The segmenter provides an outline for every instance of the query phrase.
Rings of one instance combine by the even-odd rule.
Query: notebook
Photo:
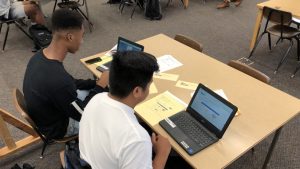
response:
[[[222,137],[237,111],[237,107],[220,96],[202,84],[199,84],[186,110],[178,113],[174,115],[159,122],[159,123],[186,152],[190,155],[192,155],[196,153],[221,139]]]
[[[120,37],[118,39],[117,50],[118,52],[127,51],[142,51],[144,50],[144,46],[141,45],[124,38]],[[108,62],[104,64],[97,67],[96,69],[102,72],[108,70],[109,70],[109,69],[111,62],[112,61]]]

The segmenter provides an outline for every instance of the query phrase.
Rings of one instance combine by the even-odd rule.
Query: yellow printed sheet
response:
[[[169,92],[167,91],[147,101],[142,103],[135,107],[135,111],[149,124],[153,126],[157,124],[162,120],[175,114],[183,110],[187,107],[187,104]]]
[[[187,89],[192,90],[196,90],[198,85],[197,83],[193,83],[179,80],[178,81],[175,86],[178,87]]]
[[[179,76],[180,75],[175,74],[163,73],[157,73],[156,75],[155,73],[153,77],[155,78],[167,80],[173,81],[177,81],[177,80]]]
[[[100,57],[100,58],[103,60],[94,64],[98,66],[99,66],[111,61],[112,61],[112,56],[104,55]]]

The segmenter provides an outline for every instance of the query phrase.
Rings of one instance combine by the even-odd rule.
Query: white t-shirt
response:
[[[101,93],[94,96],[89,102],[85,108],[80,122],[79,137],[79,145],[81,157],[89,163],[93,169],[152,169],[152,145],[150,137],[146,131],[138,122],[134,114],[134,110],[128,106],[109,97],[107,93]]]
[[[10,0],[0,0],[0,16],[4,15],[5,18],[8,18],[10,6]]]

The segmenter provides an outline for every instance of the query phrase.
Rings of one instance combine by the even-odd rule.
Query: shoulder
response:
[[[41,84],[43,84],[49,87],[62,88],[69,86],[75,86],[74,80],[72,76],[65,70],[63,65],[61,62],[54,60],[50,60],[45,57],[41,51],[33,55],[28,64],[27,67],[25,75],[25,79],[26,79],[34,83]]]
[[[96,120],[93,118],[98,118],[98,120],[104,120],[102,119],[107,118],[112,114],[109,114],[105,116],[106,112],[112,112],[109,110],[110,108],[105,102],[105,98],[107,94],[106,92],[102,92],[104,93],[99,93],[93,96],[92,98],[87,104],[84,109],[84,113],[83,113],[81,121],[83,121],[88,120],[86,121],[91,121]]]

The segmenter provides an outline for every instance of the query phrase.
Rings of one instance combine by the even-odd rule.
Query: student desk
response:
[[[254,28],[253,36],[250,45],[250,51],[252,50],[254,46],[260,29],[261,23],[263,16],[263,7],[266,6],[272,8],[281,10],[286,11],[292,13],[293,16],[297,18],[300,18],[300,10],[299,5],[300,7],[300,1],[298,0],[272,0],[257,4],[258,10],[258,12],[255,25]]]
[[[230,102],[237,106],[241,114],[235,117],[229,126],[222,139],[207,148],[190,157],[158,124],[151,126],[156,132],[169,138],[173,148],[193,167],[199,169],[217,169],[226,167],[253,147],[271,134],[276,131],[276,136],[271,147],[264,167],[266,166],[282,126],[298,114],[300,107],[300,100],[281,91],[273,87],[261,82],[226,65],[206,55],[184,45],[162,34],[154,36],[137,42],[145,46],[145,51],[158,57],[169,53],[184,65],[166,72],[180,75],[178,80],[182,80],[197,83],[203,83],[213,90],[219,89],[223,89]],[[159,79],[154,79],[159,94],[167,90],[185,102],[188,103],[191,98],[191,90],[174,87],[177,82]],[[96,70],[94,65],[86,65],[84,61],[95,56],[84,58],[80,60],[88,69],[92,71],[94,75],[99,77],[100,73]],[[137,112],[137,115],[147,122],[147,119],[143,118],[143,112]],[[152,94],[146,99],[150,99],[157,94]]]

